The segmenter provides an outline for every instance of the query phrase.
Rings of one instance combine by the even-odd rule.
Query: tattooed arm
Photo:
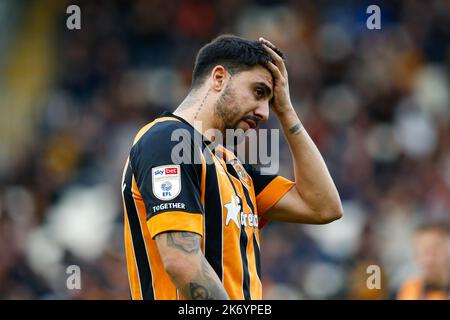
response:
[[[339,195],[324,160],[316,146],[302,125],[294,110],[292,114],[286,114],[279,117],[281,123],[292,154],[295,176],[295,187],[291,189],[269,210],[264,215],[265,219],[272,220],[311,224],[324,224],[329,223],[342,217],[343,211]]]
[[[276,220],[303,223],[319,224],[328,223],[341,217],[343,211],[339,195],[324,160],[316,146],[304,128],[290,100],[287,69],[282,58],[273,50],[274,46],[268,41],[261,38],[260,41],[276,63],[268,62],[267,67],[270,71],[274,79],[273,90],[274,94],[273,101],[273,110],[276,114],[282,126],[292,154],[295,174],[295,187],[288,191],[281,200],[265,213],[264,217],[270,220]]]
[[[229,298],[219,278],[202,253],[200,249],[200,242],[201,236],[195,233],[187,232],[168,232],[157,235],[155,239],[166,271],[169,275],[176,286],[183,294],[186,299],[193,300],[224,300]]]

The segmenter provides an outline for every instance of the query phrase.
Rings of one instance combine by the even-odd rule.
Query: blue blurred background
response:
[[[325,158],[343,200],[344,218],[327,226],[305,226],[270,222],[262,231],[262,262],[264,297],[270,299],[391,299],[404,279],[418,271],[413,260],[410,238],[416,224],[423,221],[450,221],[450,1],[317,1],[229,0],[207,1],[196,0],[70,1],[12,1],[0,0],[0,299],[129,299],[129,293],[123,247],[123,218],[120,187],[122,169],[136,131],[165,110],[174,110],[187,94],[196,51],[220,33],[231,33],[253,39],[263,35],[286,53],[292,100],[305,126]],[[82,273],[82,290],[67,290],[65,268],[73,264],[79,265]],[[383,276],[381,290],[366,289],[367,267],[374,264],[380,266]],[[381,7],[381,30],[368,30],[366,7],[375,3]],[[66,9],[72,3],[81,7],[81,30],[68,30]],[[292,178],[291,162],[287,145],[283,143],[279,173]],[[273,114],[266,127],[279,128],[276,118]]]

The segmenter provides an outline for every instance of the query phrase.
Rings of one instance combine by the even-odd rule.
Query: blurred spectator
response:
[[[416,231],[413,241],[415,256],[419,269],[420,274],[415,277],[406,279],[398,291],[397,299],[406,300],[450,300],[450,231],[445,225],[439,224],[423,225]]]

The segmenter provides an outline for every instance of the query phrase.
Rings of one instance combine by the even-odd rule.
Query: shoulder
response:
[[[185,123],[173,118],[169,118],[167,119],[157,119],[143,127],[138,133],[134,139],[133,146],[139,146],[147,144],[151,142],[159,142],[160,144],[167,143],[171,141],[173,135],[179,133],[179,134],[188,135],[193,134],[193,128]]]
[[[200,149],[195,147],[195,129],[188,124],[173,118],[167,117],[166,119],[159,118],[145,126],[137,134],[130,152],[130,161],[131,165],[136,172],[142,170],[146,171],[153,167],[165,165],[180,165],[187,170],[198,170],[196,165],[201,163],[201,156]]]
[[[189,125],[174,118],[170,118],[159,118],[143,127],[138,133],[135,138],[131,149],[130,156],[133,158],[135,154],[164,154],[171,150],[176,146],[181,146],[184,148],[191,148],[193,145],[195,131],[192,126]]]

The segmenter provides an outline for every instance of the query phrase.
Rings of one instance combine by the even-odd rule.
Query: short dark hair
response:
[[[197,54],[192,77],[192,88],[197,87],[203,83],[206,77],[216,65],[222,65],[232,75],[242,71],[248,70],[258,65],[264,66],[269,61],[274,62],[272,58],[259,41],[248,40],[234,35],[221,35],[202,47]],[[283,58],[283,54],[278,48],[274,48],[274,51]]]

